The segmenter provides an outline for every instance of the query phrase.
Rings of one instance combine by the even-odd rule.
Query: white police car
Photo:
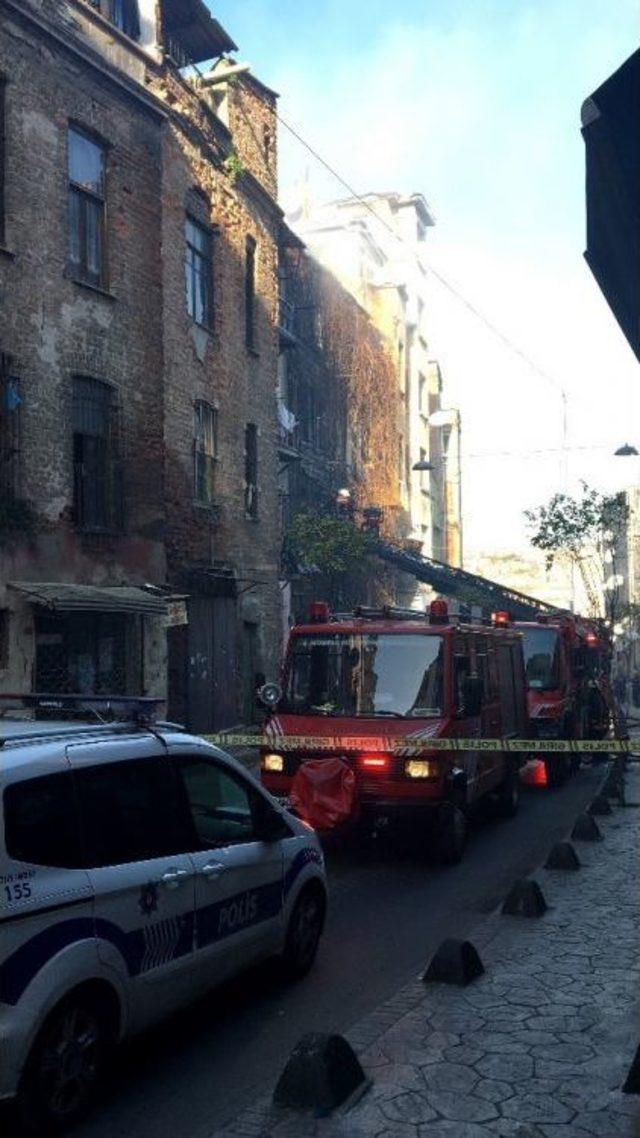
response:
[[[27,1127],[47,1134],[62,1130],[84,1111],[100,1078],[111,1047],[123,1037],[144,1028],[260,958],[280,954],[289,975],[302,976],[313,962],[324,923],[326,896],[323,856],[314,832],[283,809],[238,762],[210,744],[169,727],[102,726],[38,721],[14,721],[0,720],[0,1099],[17,1097],[19,1115]]]

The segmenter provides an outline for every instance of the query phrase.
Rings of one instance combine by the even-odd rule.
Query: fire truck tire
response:
[[[515,816],[518,810],[520,801],[520,781],[519,772],[510,764],[504,779],[496,791],[494,798],[494,810],[496,815],[501,818],[511,818]]]
[[[463,856],[466,844],[467,834],[467,818],[465,813],[459,806],[452,802],[445,802],[438,809],[434,820],[432,836],[432,847],[435,858],[442,864],[450,865],[459,863]]]
[[[561,787],[568,780],[570,769],[570,760],[563,754],[558,754],[545,761],[546,775],[548,787],[553,789]]]

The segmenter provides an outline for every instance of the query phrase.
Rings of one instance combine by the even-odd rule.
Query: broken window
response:
[[[212,235],[210,229],[188,215],[186,219],[186,283],[187,309],[190,316],[196,323],[208,328],[212,327],[213,311],[212,266]]]
[[[90,531],[115,531],[121,526],[121,475],[119,457],[118,405],[113,388],[102,382],[91,378],[75,377],[73,383],[73,453],[74,475],[74,517],[77,528]]]
[[[74,127],[68,127],[68,174],[69,258],[72,271],[80,280],[98,287],[105,285],[105,235],[104,231],[105,209],[105,150],[103,146]]]
[[[217,410],[204,401],[197,401],[195,405],[194,422],[194,496],[197,503],[204,505],[210,505],[214,502],[215,472],[215,465],[217,457]]]
[[[255,424],[247,423],[245,430],[245,511],[247,516],[254,519],[258,518],[258,465],[257,442],[257,428]]]
[[[256,260],[256,242],[251,236],[246,239],[245,264],[245,332],[247,348],[255,349],[255,282]]]

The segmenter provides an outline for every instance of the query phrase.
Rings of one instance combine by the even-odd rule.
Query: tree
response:
[[[619,614],[618,594],[620,581],[617,571],[622,552],[629,512],[625,494],[603,495],[583,482],[581,497],[575,497],[562,493],[553,494],[549,502],[524,513],[533,535],[530,539],[533,546],[545,552],[547,569],[551,569],[556,558],[562,558],[579,568],[589,599],[592,615],[605,616],[613,622]]]
[[[320,593],[336,608],[348,608],[366,600],[369,582],[380,570],[374,564],[371,552],[372,538],[358,529],[351,522],[332,515],[305,511],[294,516],[287,527],[284,543],[284,558],[292,571],[317,575]]]

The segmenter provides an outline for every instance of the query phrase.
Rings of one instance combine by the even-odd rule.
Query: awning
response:
[[[162,12],[164,31],[171,38],[177,39],[192,63],[199,63],[231,51],[237,50],[237,46],[222,26],[211,14],[203,0],[163,0]]]
[[[70,583],[19,582],[8,582],[9,587],[25,595],[30,602],[59,612],[103,612],[131,614],[155,615],[164,616],[167,611],[167,599],[163,596],[159,596],[142,588],[130,586],[98,586]]]

